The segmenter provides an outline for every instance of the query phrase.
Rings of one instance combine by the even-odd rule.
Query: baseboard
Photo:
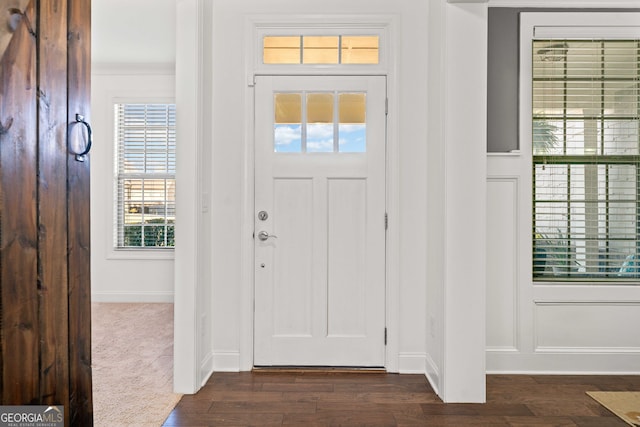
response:
[[[131,303],[174,303],[174,292],[92,292],[91,297],[93,302]]]
[[[640,353],[636,352],[613,352],[571,353],[567,352],[549,353],[504,353],[487,351],[487,366],[486,370],[488,374],[528,374],[551,375],[636,375],[640,374],[640,368],[638,364]]]
[[[407,352],[403,353],[400,353],[398,357],[399,363],[399,374],[424,374],[425,372],[426,354],[419,352]]]
[[[439,388],[440,380],[440,374],[439,369],[429,354],[425,354],[425,375],[433,390],[437,395],[441,397]]]
[[[239,351],[220,351],[213,353],[213,371],[218,372],[240,372],[240,355]]]
[[[202,387],[206,384],[213,372],[214,362],[213,364],[214,357],[213,353],[209,353],[204,359],[201,364],[200,369],[200,381]]]
[[[175,75],[175,63],[147,63],[143,64],[129,63],[124,64],[120,63],[92,63],[92,69],[91,71],[93,75]]]

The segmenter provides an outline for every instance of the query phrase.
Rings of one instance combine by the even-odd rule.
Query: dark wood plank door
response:
[[[42,0],[18,1],[0,0],[0,5],[10,9],[10,39],[0,61],[0,394],[3,405],[65,405],[65,425],[93,426],[91,389],[89,179],[89,156],[77,160],[76,153],[83,150],[88,142],[88,127],[76,121],[76,113],[89,120],[90,68],[90,0]]]

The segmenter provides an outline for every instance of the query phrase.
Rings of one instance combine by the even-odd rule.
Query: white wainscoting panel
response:
[[[640,333],[637,328],[640,323],[640,303],[611,303],[607,302],[581,303],[539,303],[535,303],[536,352],[575,352],[579,353],[592,352],[640,352]]]
[[[518,257],[518,188],[519,182],[518,177],[490,177],[488,181],[487,246],[487,349],[491,351],[516,351],[518,346],[517,342],[518,318],[517,306],[518,302],[518,279],[517,275]]]

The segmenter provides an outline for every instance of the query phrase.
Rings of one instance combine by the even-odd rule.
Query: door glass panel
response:
[[[379,36],[341,36],[341,64],[379,64]]]
[[[339,64],[338,49],[339,36],[305,36],[303,39],[303,64]]]
[[[307,152],[334,152],[334,93],[309,93],[307,96],[307,139],[306,144]]]
[[[301,36],[265,36],[263,39],[263,64],[299,64],[300,62]]]
[[[303,92],[274,93],[274,152],[281,153],[339,153],[366,153],[366,92],[315,92],[309,93]]]
[[[274,152],[302,152],[302,95],[299,93],[276,93],[274,96]]]
[[[366,152],[366,93],[341,93],[339,96],[339,124],[338,128],[339,136],[339,152]]]

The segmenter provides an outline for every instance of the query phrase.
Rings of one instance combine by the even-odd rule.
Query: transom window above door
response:
[[[269,35],[263,37],[263,64],[379,64],[379,35],[331,35],[325,36],[293,35],[277,36]]]
[[[274,151],[278,153],[361,153],[366,152],[366,94],[362,92],[282,92],[274,94]]]

